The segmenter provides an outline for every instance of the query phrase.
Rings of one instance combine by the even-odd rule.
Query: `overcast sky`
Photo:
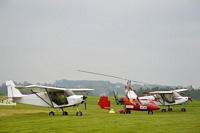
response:
[[[171,85],[178,85],[187,86],[191,84],[195,87],[200,87],[200,2],[197,0],[167,0],[163,1],[157,0],[150,0],[146,1],[140,0],[70,0],[36,0],[32,1],[24,0],[0,0],[0,83],[10,80],[21,82],[27,81],[33,84],[38,82],[43,83],[52,83],[56,80],[66,79],[69,80],[108,80],[112,82],[116,82],[127,83],[124,81],[102,76],[78,72],[79,69],[84,70],[112,75],[133,80],[136,80],[152,84]]]

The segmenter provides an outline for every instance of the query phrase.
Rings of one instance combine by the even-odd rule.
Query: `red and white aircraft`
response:
[[[153,110],[158,110],[161,108],[153,102],[149,102],[149,103],[145,105],[142,103],[141,102],[138,98],[138,97],[130,86],[125,86],[125,93],[128,95],[125,95],[122,99],[124,106],[124,108],[120,110],[119,111],[120,114],[130,114],[132,110],[143,111],[148,111],[148,114],[153,114]],[[98,102],[98,104],[101,108],[106,109],[110,109],[110,101],[109,101],[107,96],[101,96]]]
[[[143,93],[147,95],[143,97],[139,97],[140,101],[144,104],[147,104],[151,101],[153,101],[155,104],[165,106],[163,107],[168,106],[168,111],[172,111],[172,108],[169,106],[183,104],[187,102],[189,100],[191,100],[191,97],[187,96],[189,97],[182,97],[179,93],[183,91],[185,91],[188,89],[176,89],[178,90],[166,91],[159,91],[149,92],[145,92]],[[185,112],[186,110],[183,106],[181,109],[182,112]],[[162,112],[166,112],[166,111],[165,107],[163,110],[162,108]]]
[[[125,94],[127,94],[123,97],[124,109],[119,110],[120,114],[130,114],[132,110],[143,111],[148,111],[148,114],[153,114],[153,110],[158,110],[161,108],[153,102],[148,102],[148,104],[144,105],[145,104],[141,103],[138,97],[130,86],[131,84],[131,80],[129,80],[122,78],[114,76],[112,76],[104,74],[97,73],[86,71],[78,70],[81,72],[89,73],[94,74],[105,76],[111,77],[114,78],[122,79],[128,81],[127,84],[127,86],[125,86]],[[110,109],[110,102],[107,97],[100,97],[98,104],[101,108],[108,109]]]
[[[68,112],[64,111],[63,108],[74,106],[76,106],[77,111],[76,115],[78,116],[82,116],[82,112],[78,110],[78,105],[84,103],[85,105],[85,110],[86,108],[86,100],[87,96],[81,95],[75,95],[74,91],[75,92],[89,92],[95,89],[85,89],[87,88],[81,89],[71,89],[52,87],[38,85],[20,86],[14,86],[16,85],[12,82],[14,81],[6,81],[7,90],[8,92],[8,96],[9,100],[14,102],[19,103],[35,105],[40,106],[50,107],[53,109],[52,110],[49,114],[50,116],[54,116],[55,115],[54,110],[55,108],[59,108],[63,111],[63,115],[68,115]],[[32,92],[32,94],[26,95],[22,94],[19,90],[19,89],[26,90],[28,90]]]

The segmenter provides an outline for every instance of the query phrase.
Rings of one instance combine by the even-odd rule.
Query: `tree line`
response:
[[[99,80],[69,80],[64,79],[60,80],[56,80],[56,82],[54,83],[37,83],[37,85],[51,86],[55,87],[70,88],[87,88],[94,89],[94,91],[88,94],[91,95],[95,95],[99,96],[100,95],[104,95],[113,96],[113,91],[118,92],[118,94],[120,94],[124,95],[124,86],[127,84],[119,83],[112,83],[109,81]],[[174,86],[168,87],[170,86],[159,86],[157,85],[154,87],[146,85],[136,84],[132,84],[131,86],[135,92],[138,96],[144,96],[143,92],[157,91],[172,90],[175,88],[181,88],[180,86],[178,87]],[[200,90],[195,90],[191,88],[181,94],[184,96],[190,96],[194,99],[200,99]],[[0,94],[7,95],[7,89],[5,83],[3,83],[0,88]],[[22,83],[13,82],[17,85],[15,86],[23,86],[30,85],[32,84],[27,81],[26,81]],[[23,93],[29,93],[31,92],[23,91]]]

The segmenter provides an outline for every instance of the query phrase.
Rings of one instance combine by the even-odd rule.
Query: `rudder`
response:
[[[15,85],[13,81],[9,80],[10,81],[6,81],[7,91],[7,95],[9,99],[15,97],[22,97],[23,96],[19,90],[15,88]]]

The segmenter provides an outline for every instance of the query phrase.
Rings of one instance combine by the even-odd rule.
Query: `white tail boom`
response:
[[[13,81],[9,80],[10,81],[6,81],[7,91],[7,95],[9,99],[11,99],[17,97],[21,97],[24,95],[22,94],[21,93],[17,88],[16,90],[15,85]]]

